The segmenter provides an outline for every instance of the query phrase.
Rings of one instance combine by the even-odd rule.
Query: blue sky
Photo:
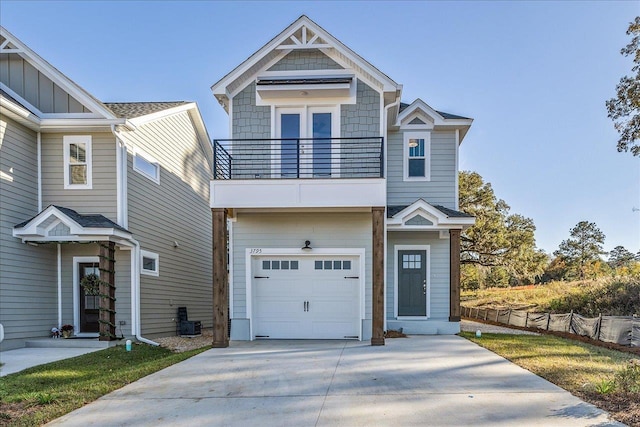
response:
[[[227,116],[211,94],[209,87],[304,13],[403,86],[403,101],[410,102],[419,97],[437,109],[474,118],[474,124],[461,147],[460,168],[477,171],[494,186],[496,194],[510,205],[513,212],[532,218],[537,226],[537,246],[551,253],[581,219],[595,222],[606,235],[605,250],[621,244],[633,252],[640,250],[640,213],[631,210],[640,207],[640,159],[616,151],[617,134],[606,115],[605,100],[612,97],[620,77],[630,73],[632,62],[618,53],[629,40],[624,31],[640,10],[638,2],[548,2],[326,2],[187,2],[93,2],[39,2],[4,0],[0,1],[0,23],[56,67],[103,102],[186,100],[197,101],[212,138],[228,137]]]

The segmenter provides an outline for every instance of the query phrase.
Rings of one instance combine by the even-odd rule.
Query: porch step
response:
[[[117,345],[118,341],[100,341],[96,338],[92,339],[50,339],[41,339],[29,340],[25,342],[25,347],[32,348],[106,348]]]

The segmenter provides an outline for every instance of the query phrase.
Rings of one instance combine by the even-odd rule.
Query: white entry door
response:
[[[360,283],[358,257],[341,256],[303,257],[289,256],[291,257],[256,257],[253,262],[253,329],[255,338],[288,339],[358,339],[360,334],[360,318],[359,305]]]

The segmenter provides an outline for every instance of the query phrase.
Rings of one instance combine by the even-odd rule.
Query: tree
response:
[[[535,248],[535,225],[531,219],[517,214],[509,214],[510,206],[504,201],[496,197],[490,183],[485,183],[482,177],[476,172],[462,171],[459,175],[459,203],[460,209],[476,217],[476,224],[463,232],[461,236],[461,262],[463,266],[462,279],[469,278],[469,283],[462,284],[474,287],[481,287],[486,283],[506,286],[512,282],[533,281],[536,276],[542,274],[546,256]]]
[[[559,249],[554,252],[554,256],[561,257],[569,269],[573,271],[577,270],[580,279],[584,280],[589,264],[601,261],[600,255],[606,254],[603,248],[605,237],[604,233],[598,229],[595,223],[586,221],[580,221],[575,227],[570,230],[570,238],[564,241],[560,244]]]
[[[617,144],[617,148],[619,152],[631,150],[634,156],[640,156],[640,17],[636,17],[630,24],[626,33],[632,36],[631,42],[625,48],[621,49],[621,54],[625,56],[632,56],[634,64],[631,71],[636,74],[631,76],[623,76],[616,87],[617,96],[607,101],[606,105],[608,113],[608,117],[614,121],[614,125],[620,136]]]
[[[635,261],[638,259],[635,254],[632,253],[622,246],[618,245],[609,253],[608,264],[612,267],[610,268],[628,267]]]

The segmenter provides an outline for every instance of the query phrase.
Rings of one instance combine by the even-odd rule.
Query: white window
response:
[[[159,276],[159,254],[143,250],[141,250],[141,273],[146,275]]]
[[[63,137],[64,179],[64,189],[92,189],[92,138],[88,135],[83,136],[77,135]]]
[[[148,178],[159,184],[160,178],[160,167],[158,162],[150,156],[135,149],[134,153],[133,166],[134,170]]]
[[[414,180],[419,181],[430,181],[430,132],[406,132],[403,139],[404,151],[404,181],[410,181]]]

